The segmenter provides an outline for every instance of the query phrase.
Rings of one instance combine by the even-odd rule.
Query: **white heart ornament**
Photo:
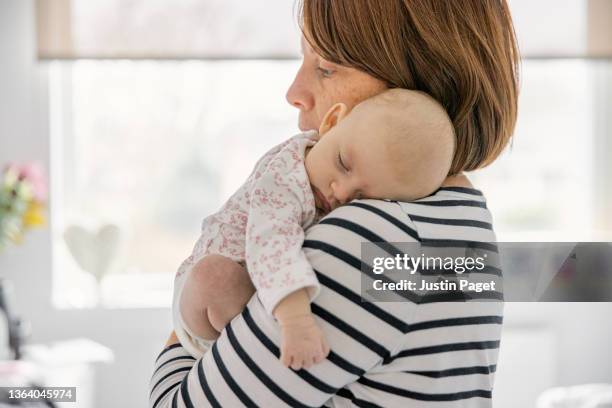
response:
[[[120,245],[121,232],[118,226],[111,224],[106,224],[100,228],[95,232],[90,231],[80,226],[74,225],[67,227],[64,233],[64,239],[69,250],[78,265],[84,270],[93,274],[99,282],[111,269],[117,258]]]

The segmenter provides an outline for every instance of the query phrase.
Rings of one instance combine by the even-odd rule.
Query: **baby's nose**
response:
[[[352,193],[350,188],[340,183],[334,182],[332,184],[332,190],[336,199],[340,204],[344,204],[349,201],[350,201]]]

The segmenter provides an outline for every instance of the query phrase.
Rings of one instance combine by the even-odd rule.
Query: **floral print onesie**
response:
[[[305,150],[316,142],[317,131],[309,131],[297,135],[271,149],[257,163],[253,171],[244,183],[217,212],[205,218],[202,224],[202,233],[191,254],[180,266],[175,277],[173,303],[173,319],[176,334],[185,348],[194,356],[201,356],[210,342],[197,338],[185,327],[179,312],[179,297],[188,273],[193,266],[206,255],[213,254],[222,255],[246,266],[260,301],[270,315],[280,300],[296,290],[306,287],[311,301],[318,294],[320,287],[313,270],[302,250],[305,229],[316,222],[318,218],[313,194],[304,164]]]

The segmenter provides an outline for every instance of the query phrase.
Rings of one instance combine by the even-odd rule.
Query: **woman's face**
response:
[[[387,89],[385,83],[368,74],[353,68],[341,66],[325,60],[315,53],[303,36],[301,41],[303,60],[294,80],[286,94],[286,98],[289,103],[299,109],[299,129],[303,131],[319,128],[323,117],[334,103],[341,102],[351,109],[358,103]]]

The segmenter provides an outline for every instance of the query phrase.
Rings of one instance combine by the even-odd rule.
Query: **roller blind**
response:
[[[260,0],[256,1],[238,0],[37,0],[38,55],[40,59],[116,58],[139,59],[285,59],[298,58],[300,33],[293,0]]]
[[[300,32],[297,26],[295,0],[37,0],[38,56],[42,59],[114,58],[189,59],[289,59],[298,57]],[[523,58],[612,58],[612,0],[509,0]]]
[[[521,53],[524,58],[612,58],[612,0],[508,0],[512,14]]]

